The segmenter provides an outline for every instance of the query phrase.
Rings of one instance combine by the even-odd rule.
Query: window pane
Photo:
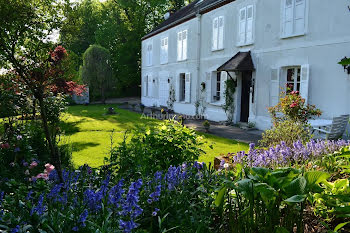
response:
[[[253,7],[248,7],[247,10],[248,11],[247,14],[247,18],[252,18],[253,14]]]
[[[287,72],[287,82],[294,82],[294,74],[295,70],[293,67],[292,69],[288,69]]]
[[[286,0],[286,6],[291,6],[292,4],[292,0]]]

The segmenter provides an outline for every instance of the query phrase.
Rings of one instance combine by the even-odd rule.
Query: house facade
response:
[[[213,121],[224,121],[228,118],[234,122],[253,122],[259,130],[271,127],[271,121],[267,108],[277,104],[280,93],[287,85],[292,89],[300,92],[307,102],[315,105],[323,111],[322,118],[331,119],[336,116],[350,113],[350,76],[338,62],[346,56],[350,57],[350,32],[349,28],[350,16],[348,0],[324,0],[320,1],[310,0],[197,0],[171,15],[158,27],[142,39],[142,103],[147,106],[171,106],[175,112],[190,115],[200,114]],[[226,83],[228,79],[234,80],[236,86],[233,96],[234,108],[230,116],[224,111]]]

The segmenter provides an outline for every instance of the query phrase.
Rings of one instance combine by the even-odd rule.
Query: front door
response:
[[[242,72],[242,83],[241,102],[241,110],[240,121],[243,122],[248,122],[249,116],[249,112],[250,94],[250,89],[252,76],[251,72]]]
[[[167,102],[169,97],[169,81],[170,83],[169,77],[165,76],[164,76],[160,78],[159,87],[159,97],[160,105],[163,106],[167,106]]]

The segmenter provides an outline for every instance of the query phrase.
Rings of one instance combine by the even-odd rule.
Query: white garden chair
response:
[[[323,139],[329,140],[333,140],[338,139],[343,136],[344,133],[346,129],[349,119],[349,115],[343,115],[339,117],[334,117],[331,126],[326,126],[322,128],[314,128],[313,130],[317,132],[318,132],[318,136]]]

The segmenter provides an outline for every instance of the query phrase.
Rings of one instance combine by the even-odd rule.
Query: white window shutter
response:
[[[283,21],[283,25],[284,35],[287,36],[291,35],[293,34],[294,22],[293,17],[294,19],[294,0],[285,0],[284,14],[283,15],[284,17]]]
[[[224,47],[224,18],[225,17],[221,16],[219,18],[218,37],[218,49],[223,49]]]
[[[218,32],[219,28],[218,30],[219,25],[218,18],[214,18],[216,19],[213,19],[213,23],[212,36],[213,36],[212,39],[212,50],[217,50],[218,48]]]
[[[279,101],[280,87],[279,83],[280,75],[280,69],[272,69],[271,72],[270,89],[270,107],[277,105]]]
[[[228,76],[228,75],[226,71],[222,71],[224,72],[221,72],[220,85],[220,102],[222,102],[224,104],[226,101],[225,93],[226,87],[226,83]]]
[[[182,32],[178,32],[177,41],[177,59],[178,61],[182,60],[182,50],[183,52],[182,43]]]
[[[148,97],[154,97],[152,95],[153,91],[152,93],[153,89],[152,91],[153,87],[152,89],[153,83],[153,77],[152,76],[148,76]]]
[[[160,64],[164,64],[164,39],[161,39],[160,54]]]
[[[240,45],[245,43],[246,29],[246,18],[247,20],[246,13],[246,7],[245,7],[241,9],[240,8],[239,19],[239,43]]]
[[[143,96],[147,96],[147,85],[148,79],[147,81],[147,77],[146,75],[143,79],[143,84],[142,85],[143,89],[142,87],[143,92]]]
[[[168,37],[165,38],[164,51],[164,63],[168,63]]]
[[[182,55],[182,60],[186,60],[187,58],[187,51],[188,45],[187,47],[188,35],[187,30],[185,30],[184,32],[183,30],[182,37],[182,46],[183,50]]]
[[[186,103],[190,103],[191,101],[191,75],[190,73],[186,73],[185,76],[185,101]]]
[[[300,89],[300,93],[301,97],[305,99],[305,102],[307,105],[308,101],[308,96],[310,75],[310,71],[309,64],[306,64],[301,66],[301,72]]]
[[[149,59],[149,65],[151,66],[153,63],[152,58],[153,60],[153,55],[152,50],[153,52],[153,48],[152,44],[150,44]]]
[[[304,34],[305,32],[305,9],[306,3],[305,5],[305,0],[296,0],[294,10],[295,8],[294,19],[294,26],[295,34]]]
[[[212,101],[212,95],[213,97],[212,92],[211,77],[211,73],[207,72],[206,73],[206,98],[207,96],[206,101],[207,103],[211,103]]]
[[[252,43],[253,41],[253,33],[254,15],[254,10],[253,5],[248,5],[250,6],[247,6],[247,16],[246,37],[246,43]]]

